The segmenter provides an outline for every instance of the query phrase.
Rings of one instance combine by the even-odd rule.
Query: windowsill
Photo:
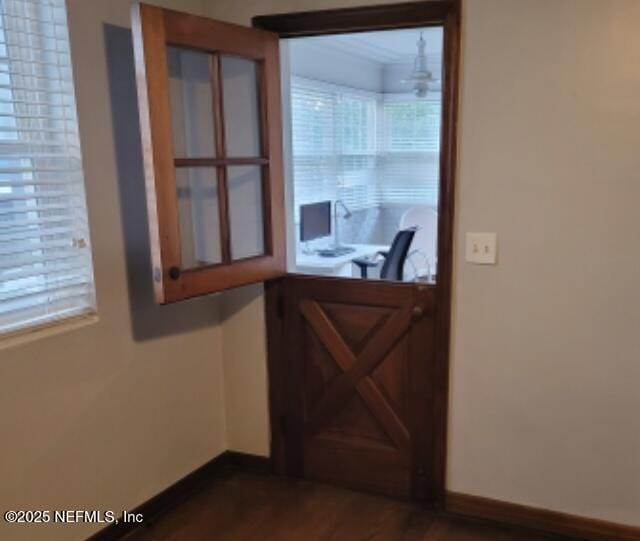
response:
[[[97,323],[99,321],[99,317],[97,313],[90,313],[50,322],[37,326],[20,330],[0,336],[0,350],[4,350],[23,345],[42,339],[65,333]]]

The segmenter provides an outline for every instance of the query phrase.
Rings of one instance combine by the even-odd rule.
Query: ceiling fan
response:
[[[434,78],[427,65],[426,46],[426,42],[422,31],[417,42],[418,53],[414,61],[413,69],[409,77],[400,81],[404,84],[412,84],[415,95],[420,98],[426,97],[433,84],[440,81]]]

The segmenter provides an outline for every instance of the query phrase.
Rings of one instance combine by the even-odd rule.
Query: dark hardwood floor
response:
[[[127,541],[240,541],[245,540],[276,541],[356,540],[401,541],[546,541],[558,538],[461,519],[436,516],[411,503],[364,494],[315,483],[242,473],[235,473],[214,482],[168,513],[127,537]]]

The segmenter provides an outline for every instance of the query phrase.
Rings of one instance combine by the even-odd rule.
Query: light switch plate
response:
[[[497,233],[478,233],[474,232],[466,234],[466,261],[472,263],[478,264],[495,265],[497,261]]]

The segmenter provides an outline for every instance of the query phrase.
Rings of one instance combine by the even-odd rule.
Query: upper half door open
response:
[[[139,103],[156,301],[166,303],[211,293],[279,276],[285,272],[285,238],[278,37],[271,33],[146,5],[133,6],[133,24]]]

